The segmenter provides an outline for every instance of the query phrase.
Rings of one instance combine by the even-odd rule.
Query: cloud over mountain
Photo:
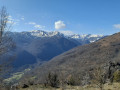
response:
[[[35,27],[33,28],[40,29],[44,29],[45,27],[45,26],[37,24],[34,22],[30,22],[27,24],[32,25]]]
[[[120,24],[114,24],[113,27],[117,29],[120,29]]]
[[[58,29],[56,30],[61,29],[62,29],[66,27],[66,26],[63,21],[59,20],[60,21],[56,21],[55,24],[55,29]]]

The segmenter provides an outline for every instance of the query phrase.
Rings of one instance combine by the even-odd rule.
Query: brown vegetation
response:
[[[97,69],[96,67],[92,73],[92,83],[96,85],[101,89],[99,90],[103,90],[103,87],[105,83],[106,79],[105,75],[107,75],[103,72],[105,71],[101,68],[103,67],[98,67]]]
[[[56,57],[44,64],[39,67],[36,67],[33,71],[32,75],[37,75],[35,76],[43,77],[44,75],[45,74],[52,71],[52,72],[56,72],[58,73],[60,72],[64,72],[65,75],[63,76],[67,77],[69,75],[76,74],[74,75],[79,75],[86,72],[87,71],[89,71],[93,69],[99,65],[102,65],[111,61],[119,61],[120,53],[120,43],[119,45],[120,37],[120,33],[118,33],[113,35],[112,35],[108,37],[102,39],[96,42],[90,44],[77,47],[60,55]],[[41,73],[42,71],[42,75]]]

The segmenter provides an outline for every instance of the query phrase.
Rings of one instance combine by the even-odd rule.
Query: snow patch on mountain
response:
[[[11,35],[16,35],[14,34],[19,35],[20,38],[23,34],[25,37],[23,38],[30,38],[45,37],[60,36],[62,37],[74,39],[78,41],[87,41],[91,43],[96,41],[103,37],[104,37],[104,35],[100,35],[90,34],[81,34],[83,35],[78,34],[74,34],[74,33],[67,31],[67,32],[55,31],[51,31],[47,32],[49,31],[37,30],[33,30],[31,31],[17,32],[15,32]],[[68,34],[66,33],[68,32]]]

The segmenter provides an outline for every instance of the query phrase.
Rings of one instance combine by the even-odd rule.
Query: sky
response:
[[[120,31],[120,0],[0,0],[0,7],[5,6],[7,9],[8,14],[9,12],[9,22],[7,23],[12,23],[12,30],[15,31],[21,32],[22,31],[39,30],[52,31],[60,31],[65,33],[88,34],[101,34],[108,35],[116,33]]]

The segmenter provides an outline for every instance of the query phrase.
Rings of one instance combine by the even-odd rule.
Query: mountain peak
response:
[[[32,33],[30,34],[37,37],[49,37],[57,35],[62,36],[64,35],[58,31],[51,31],[51,32],[40,30],[33,30],[28,32]]]

